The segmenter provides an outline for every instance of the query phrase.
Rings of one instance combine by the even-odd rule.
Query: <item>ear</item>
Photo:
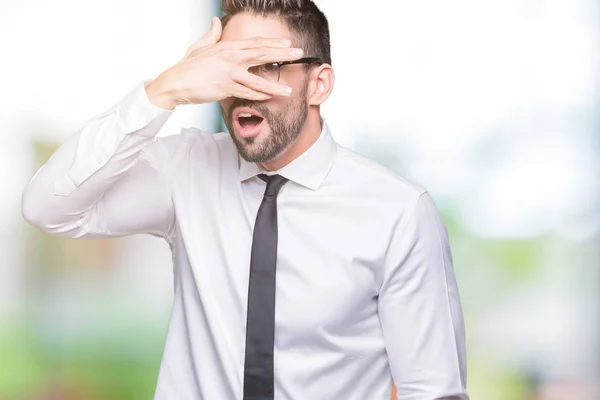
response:
[[[308,90],[307,91],[307,98],[309,106],[318,106],[325,102],[325,101],[329,96],[333,89],[335,81],[335,76],[333,68],[328,64],[322,64],[316,68],[312,69],[310,73]]]

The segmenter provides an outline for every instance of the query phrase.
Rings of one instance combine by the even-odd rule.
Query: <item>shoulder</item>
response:
[[[162,137],[157,139],[158,144],[168,155],[172,162],[177,163],[185,160],[194,159],[196,163],[202,163],[212,165],[237,161],[237,151],[230,134],[226,132],[212,133],[195,128],[184,128],[179,134],[170,136]]]
[[[155,165],[169,176],[176,171],[190,167],[207,168],[222,168],[230,165],[234,167],[238,163],[237,151],[229,133],[223,132],[215,134],[195,128],[186,128],[181,130],[179,134],[157,137],[154,143],[144,149],[141,158]]]
[[[362,193],[368,196],[376,196],[383,201],[388,201],[405,204],[408,206],[416,204],[420,196],[428,191],[426,188],[420,184],[402,175],[396,171],[343,146],[338,145],[336,161],[331,172],[331,179],[343,182],[355,191]]]
[[[229,133],[225,132],[215,133],[215,134],[196,128],[183,128],[179,134],[164,137],[160,137],[156,140],[171,154],[174,155],[181,151],[194,149],[199,150],[208,150],[220,148],[230,148],[235,149],[233,142]]]

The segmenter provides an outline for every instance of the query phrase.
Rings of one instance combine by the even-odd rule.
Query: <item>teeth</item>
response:
[[[241,113],[240,112],[239,117],[248,118],[254,116],[250,113]]]

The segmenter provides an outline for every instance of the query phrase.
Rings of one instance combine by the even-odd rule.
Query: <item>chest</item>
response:
[[[276,318],[278,329],[304,334],[285,337],[309,338],[313,335],[323,337],[323,331],[336,332],[372,317],[376,311],[376,297],[382,280],[382,267],[387,246],[386,227],[387,223],[368,200],[360,199],[334,191],[314,191],[289,183],[281,191],[277,199],[278,247],[276,278]],[[236,309],[242,319],[246,310],[252,240],[255,221],[264,191],[264,184],[256,181],[245,185],[236,182],[191,190],[189,185],[174,196],[181,243],[187,252],[186,256],[201,291],[210,292],[211,299],[219,299],[213,304],[228,304],[227,309]]]

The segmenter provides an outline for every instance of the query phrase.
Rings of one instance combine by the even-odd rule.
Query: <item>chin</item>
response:
[[[252,144],[250,145],[256,144],[268,138],[270,133],[266,126],[262,128],[256,135],[247,137],[242,136],[239,132],[235,131],[235,135],[237,139],[240,143],[247,144]]]

